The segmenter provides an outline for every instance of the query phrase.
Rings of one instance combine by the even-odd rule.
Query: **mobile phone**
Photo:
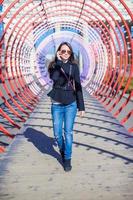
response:
[[[59,51],[58,50],[57,55],[58,59],[62,60],[61,56],[61,52]]]

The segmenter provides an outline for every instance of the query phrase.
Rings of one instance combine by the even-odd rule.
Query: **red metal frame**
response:
[[[53,2],[53,0],[48,0],[38,4],[34,5],[32,0],[28,0],[15,12],[13,14],[11,18],[8,22],[5,27],[5,31],[1,41],[1,46],[4,42],[4,38],[7,33],[10,30],[10,32],[5,48],[5,59],[4,63],[5,69],[5,74],[10,87],[9,89],[7,83],[0,67],[0,77],[7,96],[11,99],[13,104],[16,106],[17,110],[10,104],[4,96],[4,95],[0,90],[0,97],[2,98],[5,105],[13,114],[24,122],[25,120],[20,113],[23,113],[29,116],[29,112],[24,110],[26,109],[33,111],[34,108],[39,99],[38,99],[37,95],[40,91],[40,90],[34,80],[33,81],[29,79],[32,87],[28,86],[23,74],[21,67],[21,59],[25,60],[30,65],[30,58],[28,57],[25,59],[26,51],[29,51],[29,56],[31,49],[25,48],[25,41],[28,41],[28,37],[33,27],[32,22],[29,22],[28,19],[22,24],[22,19],[26,17],[29,11],[32,13],[32,10],[36,9],[36,12],[33,12],[32,17],[38,21],[40,18],[40,21],[44,20],[46,24],[43,28],[43,32],[47,31],[50,27],[51,28],[55,26],[47,21],[47,17],[50,18],[65,15],[69,10],[71,16],[82,19],[92,27],[99,27],[102,31],[102,39],[107,51],[108,59],[108,67],[106,72],[107,78],[103,80],[102,84],[100,86],[93,94],[105,107],[105,108],[111,112],[114,110],[123,97],[126,92],[128,88],[132,78],[133,69],[133,58],[130,63],[129,62],[128,55],[127,42],[122,32],[119,24],[112,15],[100,2],[96,0],[92,0],[98,7],[91,5],[86,1],[83,8],[82,16],[80,10],[83,4],[83,1],[78,0],[79,5],[75,5],[75,8],[80,8],[74,10],[69,1],[62,1],[58,4],[55,2],[54,6],[56,6],[56,12],[52,14],[49,8],[47,3]],[[128,36],[128,44],[131,48],[131,53],[132,59],[133,57],[133,43],[129,29],[127,23],[117,7],[113,5],[113,2],[109,0],[105,0],[112,8],[117,15],[119,16]],[[114,114],[115,117],[118,117],[122,110],[126,107],[133,96],[133,91],[128,97],[117,109]],[[130,73],[127,79],[125,88],[121,91],[121,95],[117,96],[122,86],[127,69],[129,63],[131,67]],[[117,56],[117,49],[116,49],[113,37],[108,27],[99,17],[100,16],[104,19],[111,29],[117,41],[120,52],[119,56]],[[19,1],[15,0],[11,4],[2,15],[0,21],[4,18],[6,18],[7,14],[12,10]],[[20,128],[18,124],[11,119],[1,108],[0,110],[0,114],[10,122],[10,123],[18,128]],[[31,8],[20,17],[14,25],[13,20],[30,4],[32,4]],[[115,30],[115,26],[117,27],[121,35],[124,45],[124,53],[120,46],[120,42],[117,34]],[[126,10],[133,21],[133,15],[131,11],[123,0],[120,0],[120,2]],[[133,114],[133,110],[131,110],[126,117],[125,115],[121,121],[121,124],[125,124]],[[43,12],[39,13],[36,6],[44,6],[42,7],[48,11],[44,14]],[[114,81],[116,77],[116,72],[118,63],[119,65],[119,73],[115,83],[111,89],[111,86]],[[70,26],[75,27],[82,32],[81,27],[77,24],[70,24]],[[115,62],[114,72],[113,77],[111,73],[113,62]],[[7,133],[9,132],[5,129],[1,128],[0,124],[0,131]],[[104,15],[104,13],[108,14],[111,18],[112,22]],[[65,5],[65,10],[61,10],[60,5]],[[132,127],[128,129],[129,132],[133,132],[133,128]],[[122,78],[120,73],[124,68],[123,76]],[[116,88],[116,93],[110,97],[112,93]],[[40,37],[40,32],[38,32],[36,37]],[[112,60],[113,51],[114,55],[115,61]],[[98,16],[94,15],[96,14],[91,11],[96,11]],[[123,60],[123,52],[125,55],[125,60]],[[15,36],[12,41],[12,35],[15,34]],[[4,151],[2,147],[0,147],[0,151]],[[2,55],[2,48],[0,51],[0,55]],[[12,31],[10,29],[11,25],[13,26]],[[12,94],[15,94],[15,99]],[[91,39],[93,40],[93,34]],[[72,2],[77,2],[76,0]],[[21,27],[18,25],[21,24]],[[10,75],[9,72],[9,68],[10,70]],[[91,12],[91,16],[89,15]],[[0,60],[0,64],[2,63]]]

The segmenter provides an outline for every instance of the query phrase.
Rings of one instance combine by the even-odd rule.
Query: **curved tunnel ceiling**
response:
[[[54,54],[59,43],[64,40],[70,42],[74,49],[75,55],[78,60],[80,68],[80,73],[82,84],[86,91],[95,96],[109,111],[113,111],[121,100],[128,89],[129,86],[132,79],[133,65],[133,44],[131,32],[131,28],[133,25],[133,1],[125,0],[76,0],[72,1],[68,0],[46,0],[48,1],[40,0],[13,0],[6,0],[0,2],[3,6],[3,11],[1,14],[1,23],[3,23],[4,30],[1,36],[1,65],[0,78],[3,83],[3,88],[5,95],[1,92],[1,98],[7,96],[13,99],[13,94],[17,94],[27,86],[31,96],[38,95],[43,86],[46,90],[51,84],[47,70],[47,65]],[[113,113],[116,118],[132,98],[133,92],[130,93],[128,97]],[[124,124],[132,116],[133,112],[131,109],[120,121]],[[126,81],[124,89],[122,86],[125,81],[126,76]],[[128,131],[133,131],[131,127]],[[28,101],[26,96],[23,97]],[[119,96],[116,95],[120,92]],[[116,92],[112,95],[115,90]],[[23,103],[22,100],[18,99]]]

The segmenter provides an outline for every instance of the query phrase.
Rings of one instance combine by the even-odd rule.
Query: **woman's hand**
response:
[[[85,111],[79,111],[78,113],[80,117],[83,117],[85,113]]]
[[[62,60],[60,55],[60,51],[58,51],[57,54],[57,58],[60,60]]]

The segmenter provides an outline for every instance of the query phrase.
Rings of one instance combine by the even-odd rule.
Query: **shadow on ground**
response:
[[[61,158],[60,154],[53,148],[57,146],[54,138],[50,137],[49,137],[44,133],[32,128],[27,128],[24,133],[25,138],[29,139],[28,140],[28,142],[32,142],[33,144],[41,153],[49,155],[57,159],[58,161],[61,165],[63,164]]]

